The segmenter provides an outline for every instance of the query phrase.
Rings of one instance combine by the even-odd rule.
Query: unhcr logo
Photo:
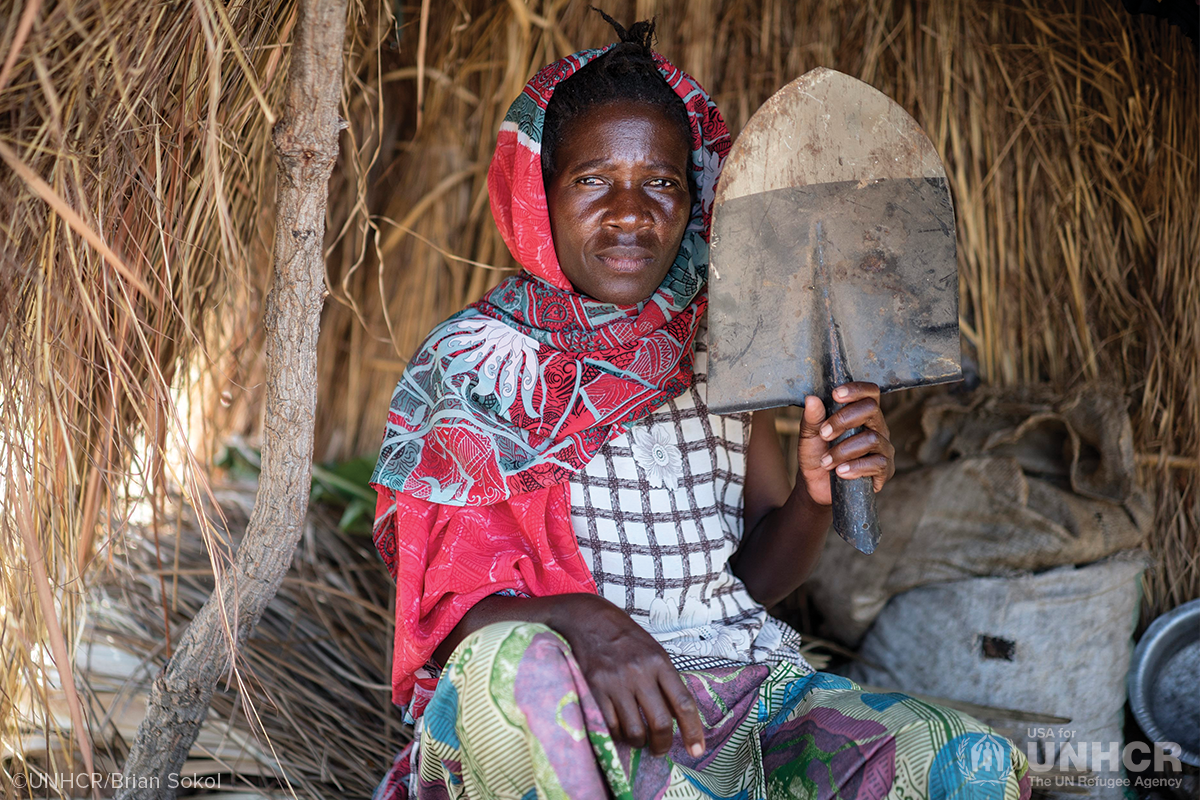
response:
[[[1152,745],[1139,741],[1129,742],[1123,746],[1120,742],[1051,741],[1028,741],[1026,750],[1034,786],[1046,791],[1058,788],[1088,789],[1098,787],[1133,789],[1143,791],[1158,788],[1178,788],[1182,785],[1181,746],[1174,742],[1156,742]]]
[[[970,746],[969,759],[973,775],[1001,774],[1007,770],[1008,759],[1007,744],[1002,745],[1001,741],[998,737],[989,735],[979,739]]]
[[[1005,786],[1011,763],[1011,745],[1007,740],[995,734],[972,732],[956,736],[946,743],[936,754],[931,765],[929,783],[929,796],[955,797],[967,787],[971,787],[974,797],[980,800],[1003,800]]]
[[[1031,770],[1041,773],[1056,769],[1060,771],[1116,771],[1122,766],[1129,772],[1141,772],[1152,768],[1156,772],[1173,771],[1179,773],[1182,769],[1180,758],[1183,749],[1176,742],[1155,742],[1153,748],[1145,742],[1133,741],[1122,746],[1120,742],[1083,742],[1031,741],[1026,744],[1027,755]]]

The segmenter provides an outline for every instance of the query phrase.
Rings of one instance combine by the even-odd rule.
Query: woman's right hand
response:
[[[648,747],[655,756],[667,754],[673,739],[673,722],[677,720],[684,747],[696,758],[704,753],[704,730],[695,700],[660,644],[619,607],[597,595],[574,594],[555,596],[558,606],[549,624],[567,640],[614,738],[636,747]]]
[[[648,747],[654,755],[666,755],[673,739],[673,721],[677,721],[685,749],[697,758],[704,753],[704,730],[695,700],[660,644],[623,610],[598,595],[581,593],[529,598],[491,595],[477,602],[439,646],[434,655],[436,662],[444,664],[463,639],[489,624],[510,619],[544,623],[566,639],[603,714],[613,738],[636,747]]]

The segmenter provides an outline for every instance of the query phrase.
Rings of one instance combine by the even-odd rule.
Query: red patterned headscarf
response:
[[[435,328],[409,363],[393,395],[381,453],[371,482],[380,493],[374,533],[376,545],[397,582],[394,701],[406,705],[419,690],[410,710],[418,716],[430,686],[421,686],[419,673],[435,649],[474,604],[489,594],[510,589],[533,596],[596,591],[571,529],[568,480],[627,425],[687,390],[692,380],[692,345],[705,304],[709,229],[715,183],[731,140],[717,108],[695,81],[656,53],[653,59],[664,79],[685,104],[692,133],[690,169],[699,191],[677,258],[653,296],[633,307],[603,303],[576,292],[559,267],[553,244],[540,160],[544,113],[556,85],[606,50],[586,50],[549,65],[532,78],[505,117],[487,179],[492,212],[507,246],[524,271],[503,281],[485,297]]]

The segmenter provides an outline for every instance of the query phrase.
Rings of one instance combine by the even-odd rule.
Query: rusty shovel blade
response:
[[[864,184],[845,182],[780,189],[727,201],[718,211],[710,274],[710,338],[709,407],[719,413],[802,403],[808,393],[827,399],[833,387],[827,364],[831,326],[844,344],[847,379],[874,382],[884,391],[956,380],[961,376],[957,301],[958,289],[951,207],[945,181],[890,179]],[[738,253],[737,264],[726,264],[725,252]]]
[[[726,160],[715,202],[710,274],[708,406],[719,414],[803,403],[808,394],[819,396],[832,413],[831,389],[850,380],[877,383],[883,392],[961,379],[954,214],[944,170],[927,136],[903,109],[868,84],[822,68],[806,74],[778,92],[751,119]],[[834,527],[840,535],[864,553],[873,552],[879,537],[870,478],[842,482],[833,475]]]

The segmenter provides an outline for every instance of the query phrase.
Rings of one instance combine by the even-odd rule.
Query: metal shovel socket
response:
[[[831,470],[830,475],[834,530],[842,538],[861,552],[869,555],[876,550],[880,537],[873,481],[871,477],[844,479]],[[838,325],[834,319],[831,298],[831,285],[825,260],[825,241],[823,225],[818,220],[815,232],[816,246],[817,278],[820,282],[827,330],[826,375],[825,386],[835,388],[851,381],[851,377],[847,372],[844,346]],[[862,427],[848,429],[834,441],[834,446],[861,432]],[[831,416],[844,407],[830,398],[822,398]]]

